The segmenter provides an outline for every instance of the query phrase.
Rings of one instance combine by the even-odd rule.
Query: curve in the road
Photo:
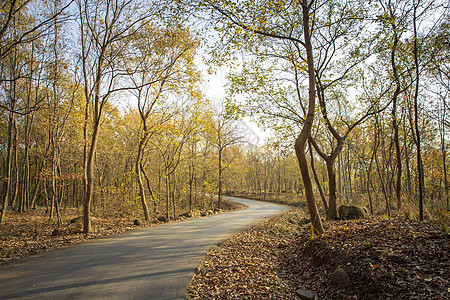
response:
[[[265,218],[273,217],[283,211],[285,207],[268,203],[235,198],[230,199],[248,206],[246,209],[223,214],[132,231],[112,237],[88,242],[62,250],[53,251],[43,256],[28,258],[0,266],[0,299],[154,299],[184,299],[186,286],[207,251],[232,235],[251,227]]]

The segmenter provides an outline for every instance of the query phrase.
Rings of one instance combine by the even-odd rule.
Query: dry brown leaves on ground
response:
[[[51,235],[57,227],[55,218],[50,220],[44,209],[32,210],[20,214],[15,212],[6,214],[5,220],[0,225],[0,264],[4,264],[10,261],[64,247],[83,241],[107,236],[135,229],[154,226],[161,222],[155,220],[150,222],[141,222],[140,226],[134,226],[134,218],[105,218],[98,215],[92,218],[93,233],[87,235],[82,233],[82,220],[72,223],[70,221],[79,216],[80,212],[75,209],[65,208],[61,210],[62,220],[62,224],[57,235]],[[231,202],[224,199],[222,205],[224,211],[242,209],[242,205]],[[201,215],[202,211],[195,211],[192,216],[197,217]],[[175,221],[181,221],[187,218],[180,217]]]
[[[211,250],[205,258],[192,279],[187,291],[187,297],[194,299],[253,299],[257,298],[264,299],[270,297],[280,299],[291,299],[292,292],[278,274],[279,258],[285,247],[293,243],[298,234],[297,221],[289,222],[290,218],[301,219],[300,212],[290,212],[287,214],[276,217],[233,237]]]
[[[450,236],[442,233],[433,224],[414,221],[406,221],[402,219],[369,219],[371,220],[341,221],[332,223],[329,231],[322,236],[312,240],[310,235],[304,235],[289,247],[281,259],[281,267],[286,273],[292,285],[313,290],[318,294],[320,299],[450,299],[450,262],[449,258],[450,242]],[[346,287],[338,288],[329,284],[330,275],[338,267],[344,268],[348,273],[350,281]]]
[[[81,221],[74,223],[70,223],[70,220],[77,217],[77,212],[73,209],[64,209],[62,212],[63,223],[59,230],[58,235],[52,235],[53,231],[57,228],[56,220],[49,219],[44,210],[31,210],[25,213],[11,213],[7,214],[5,220],[0,225],[0,264],[2,264],[28,256],[43,253],[51,250],[60,248],[89,239],[97,238],[123,232],[137,227],[133,225],[133,221],[124,219],[109,219],[97,217],[93,218],[92,224],[94,229],[94,233],[87,235],[81,233],[82,227]]]
[[[296,299],[296,289],[314,290],[319,299],[450,299],[450,285],[449,236],[440,232],[433,224],[397,219],[375,219],[332,222],[328,224],[329,230],[323,235],[312,238],[309,225],[298,226],[303,214],[297,211],[291,211],[283,215],[272,219],[241,234],[235,236],[212,250],[207,256],[193,278],[187,292],[188,297],[195,299],[250,299],[261,298]],[[348,286],[341,287],[330,284],[331,273],[338,267],[345,269],[349,277]]]

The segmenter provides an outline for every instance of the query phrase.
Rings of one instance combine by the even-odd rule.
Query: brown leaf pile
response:
[[[303,214],[297,211],[290,211],[231,238],[211,251],[200,266],[187,291],[187,297],[194,299],[249,299],[262,298],[295,299],[297,289],[312,290],[321,299],[450,299],[450,286],[449,235],[442,234],[433,224],[397,219],[374,219],[351,221],[340,221],[328,223],[329,230],[323,235],[312,237],[309,225],[298,226]],[[349,277],[349,284],[344,287],[335,286],[330,283],[331,273],[338,267],[345,269]]]
[[[90,239],[103,237],[135,229],[154,226],[161,223],[155,220],[148,222],[141,222],[140,226],[134,226],[134,218],[115,218],[103,217],[97,214],[92,220],[93,233],[87,234],[82,234],[82,219],[75,223],[69,222],[81,214],[76,209],[68,208],[61,209],[62,221],[62,226],[58,228],[56,219],[50,219],[44,209],[33,210],[23,213],[12,212],[6,214],[5,220],[0,225],[0,264],[4,264],[10,261],[64,247]],[[223,211],[242,209],[245,206],[223,199],[222,206]],[[203,212],[194,210],[193,217],[199,217]],[[57,227],[60,231],[58,235],[53,236],[52,233]],[[180,217],[176,221],[181,221],[188,218]]]
[[[187,298],[196,299],[264,299],[268,298],[287,299],[292,299],[290,291],[277,272],[279,263],[279,257],[288,245],[293,243],[298,235],[298,228],[296,221],[290,222],[291,218],[298,220],[301,216],[300,212],[291,212],[271,219],[229,239],[209,252],[197,270],[187,289]]]
[[[450,236],[442,233],[433,224],[399,219],[371,219],[369,220],[345,221],[333,222],[328,232],[322,236],[312,239],[310,234],[304,235],[289,247],[283,254],[280,267],[289,275],[288,279],[291,285],[313,290],[317,293],[320,299],[450,299],[450,262],[449,258],[450,242]],[[329,284],[331,274],[338,266],[346,270],[350,280],[348,286],[340,288]]]

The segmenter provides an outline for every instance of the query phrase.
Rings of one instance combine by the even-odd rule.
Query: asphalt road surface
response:
[[[31,257],[0,266],[0,299],[171,299],[184,299],[186,287],[195,270],[209,249],[230,237],[260,222],[265,218],[273,217],[283,211],[285,207],[268,203],[234,198],[230,198],[235,201],[247,205],[246,209],[233,212],[132,231],[112,237],[87,242],[61,250],[57,250],[40,256]]]

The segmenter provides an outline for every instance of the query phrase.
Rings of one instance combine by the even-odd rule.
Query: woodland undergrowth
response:
[[[296,299],[296,290],[311,290],[321,299],[450,299],[450,262],[449,258],[450,236],[441,230],[441,224],[433,222],[424,223],[403,218],[374,218],[358,220],[326,222],[327,232],[320,236],[312,236],[310,224],[300,225],[305,217],[305,213],[296,208],[233,237],[210,251],[192,279],[187,292],[188,299],[253,299],[257,298]],[[342,268],[346,270],[349,280],[347,286],[336,286],[330,283],[330,277],[335,268]]]

